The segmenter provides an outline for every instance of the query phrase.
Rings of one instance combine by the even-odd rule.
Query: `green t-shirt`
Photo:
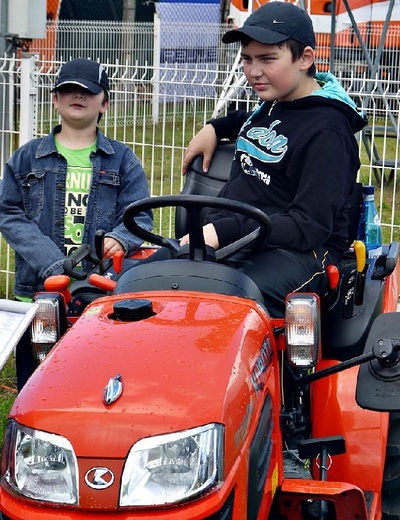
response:
[[[65,198],[65,255],[67,255],[79,247],[82,243],[85,216],[86,216],[87,203],[92,179],[92,165],[90,161],[90,153],[96,150],[96,141],[91,146],[80,149],[70,149],[63,146],[56,140],[56,147],[58,151],[67,161],[66,195]],[[31,302],[32,298],[15,295],[16,299],[22,301]]]
[[[83,233],[88,199],[92,178],[92,165],[90,159],[90,153],[96,150],[96,141],[91,146],[80,149],[70,149],[63,146],[56,139],[56,146],[58,151],[67,161],[66,195],[65,198],[65,255],[67,256],[78,247],[82,244]]]

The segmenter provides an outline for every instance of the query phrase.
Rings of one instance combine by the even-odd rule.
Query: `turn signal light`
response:
[[[62,296],[57,294],[37,298],[35,302],[38,308],[30,327],[31,335],[31,342],[34,355],[37,361],[41,363],[61,336],[61,315],[64,304]]]
[[[320,320],[319,299],[317,295],[305,293],[291,293],[286,300],[285,327],[285,333],[287,357],[291,365],[305,368],[315,366],[317,362],[320,342]]]

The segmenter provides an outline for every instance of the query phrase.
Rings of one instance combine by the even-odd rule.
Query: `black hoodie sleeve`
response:
[[[234,111],[229,111],[225,117],[218,118],[207,121],[214,127],[218,141],[225,139],[229,139],[231,141],[235,141],[238,136],[240,130],[242,126],[249,117],[251,113],[243,110],[238,110]]]

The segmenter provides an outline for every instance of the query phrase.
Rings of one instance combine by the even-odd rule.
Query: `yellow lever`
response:
[[[364,242],[358,240],[354,240],[354,248],[356,259],[357,278],[356,282],[355,303],[357,305],[361,305],[363,302],[364,289],[365,279],[364,269],[366,264],[366,248]]]
[[[365,267],[366,263],[366,249],[365,245],[362,241],[358,240],[354,240],[354,249],[356,258],[357,270],[358,273],[362,273]]]

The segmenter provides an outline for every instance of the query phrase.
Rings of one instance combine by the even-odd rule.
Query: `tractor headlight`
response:
[[[73,505],[78,505],[77,461],[72,447],[69,441],[64,437],[23,426],[11,419],[7,424],[4,440],[2,463],[2,473],[6,481],[11,488],[20,494],[31,499]]]
[[[60,297],[53,298],[40,298],[35,301],[37,307],[37,311],[31,325],[31,340],[33,352],[37,362],[41,363],[60,337]]]
[[[316,294],[293,293],[288,296],[286,303],[285,324],[286,352],[289,362],[293,365],[301,367],[311,367],[315,366],[318,358],[320,339],[320,324],[319,299]]]
[[[222,477],[223,471],[223,426],[215,423],[180,432],[143,439],[137,442],[131,449],[123,472],[120,501],[120,506],[150,506],[171,504],[191,498],[218,484]]]

